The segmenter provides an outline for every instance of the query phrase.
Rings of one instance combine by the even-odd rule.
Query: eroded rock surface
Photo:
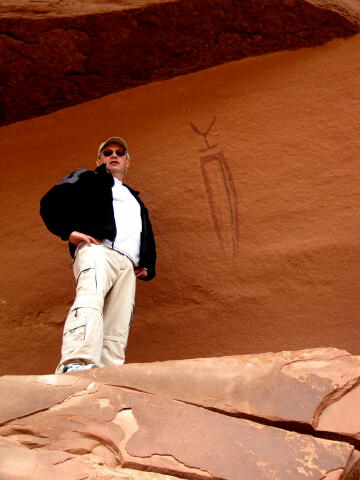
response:
[[[348,442],[320,438],[223,414],[227,410],[234,411],[241,402],[251,405],[255,391],[254,379],[260,375],[258,399],[267,411],[267,402],[275,403],[270,391],[278,389],[275,371],[294,366],[296,371],[286,374],[302,381],[318,390],[317,378],[327,378],[329,385],[343,377],[352,376],[357,359],[335,348],[324,351],[283,352],[278,354],[181,361],[150,365],[131,365],[127,367],[110,367],[96,371],[97,380],[73,375],[49,376],[9,376],[0,378],[0,389],[3,413],[0,424],[0,475],[2,480],[40,480],[48,478],[73,480],[123,478],[134,479],[169,480],[173,477],[193,479],[256,480],[267,479],[319,479],[335,480],[356,478],[359,466],[359,452]],[[276,400],[282,405],[300,405],[304,398],[292,396],[290,389],[286,396],[283,390]],[[175,397],[180,398],[182,389],[188,402],[192,391],[197,398],[209,399],[194,405],[169,398],[169,393],[176,387]],[[210,411],[209,406],[224,404],[224,390],[231,392],[228,398],[229,406],[223,413]],[[137,391],[145,377],[151,394]],[[331,362],[339,362],[344,359],[343,365],[330,367]],[[352,413],[356,418],[360,415],[353,404]],[[247,381],[254,388],[241,388]],[[297,362],[308,365],[300,371]],[[314,368],[310,374],[310,362]],[[335,370],[333,377],[328,373]],[[144,470],[151,473],[146,477]]]
[[[211,0],[181,1],[151,1],[147,0],[123,2],[71,1],[54,2],[17,0],[12,2],[2,2],[0,9],[0,94],[0,125],[28,118],[134,86],[183,74],[241,58],[275,51],[320,45],[332,39],[353,35],[360,30],[360,13],[357,5],[345,0],[328,1],[324,0],[278,0],[274,1],[252,0],[224,0],[216,2]]]
[[[298,422],[301,429],[301,424],[307,424],[317,430],[340,433],[360,441],[360,357],[351,355],[344,350],[321,348],[293,352],[267,353],[256,355],[249,355],[161,362],[148,364],[131,364],[120,367],[110,367],[76,374],[91,378],[99,382],[163,395],[170,398],[229,413],[236,416],[248,415],[272,422]]]

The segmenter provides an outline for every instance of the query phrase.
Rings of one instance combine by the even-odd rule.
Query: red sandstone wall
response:
[[[46,190],[72,169],[94,166],[96,145],[107,136],[121,134],[128,140],[133,160],[126,182],[142,191],[142,197],[149,207],[157,240],[159,257],[157,278],[148,284],[138,282],[137,306],[127,354],[127,362],[187,358],[333,345],[360,354],[358,338],[360,234],[359,204],[360,104],[360,36],[332,42],[322,47],[251,58],[171,80],[129,90],[39,118],[1,128],[1,275],[0,296],[1,322],[0,339],[1,373],[46,373],[54,370],[59,354],[62,323],[72,299],[74,285],[66,245],[46,231],[38,214],[39,199]],[[205,131],[216,117],[206,141],[195,130]]]

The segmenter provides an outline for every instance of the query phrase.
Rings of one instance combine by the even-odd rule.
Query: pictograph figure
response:
[[[217,143],[211,146],[207,138],[216,121],[216,115],[208,128],[203,132],[192,123],[189,124],[196,135],[202,136],[206,145],[206,149],[199,149],[200,153],[209,152],[209,153],[200,157],[200,167],[205,186],[214,227],[219,243],[221,249],[226,256],[236,256],[238,248],[238,198],[230,168],[225,158],[222,150],[210,153],[209,151],[217,147]]]
[[[213,120],[208,128],[205,132],[201,132],[194,124],[190,123],[190,125],[192,128],[195,134],[197,134],[203,137],[204,140],[207,148],[199,150],[199,152],[203,152],[216,147],[217,145],[218,144],[212,145],[210,146],[208,142],[206,137],[207,137],[211,129],[215,123],[216,121],[216,114]]]

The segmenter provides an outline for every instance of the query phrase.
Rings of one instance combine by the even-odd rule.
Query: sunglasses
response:
[[[102,153],[105,157],[109,157],[114,153],[119,157],[125,156],[126,155],[126,151],[124,150],[111,150],[107,149],[109,150],[104,150]]]

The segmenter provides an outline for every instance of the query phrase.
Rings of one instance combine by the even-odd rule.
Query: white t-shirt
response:
[[[114,215],[117,233],[114,243],[107,239],[102,241],[103,244],[124,254],[137,266],[139,262],[140,248],[140,236],[142,229],[141,212],[139,203],[125,186],[123,186],[122,182],[114,177],[114,184],[112,188],[113,204]]]

